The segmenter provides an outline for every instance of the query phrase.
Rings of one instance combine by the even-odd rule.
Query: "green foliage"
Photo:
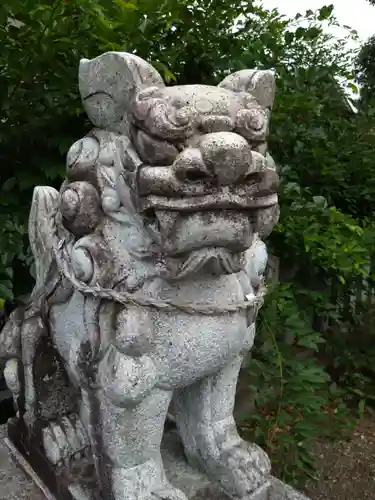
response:
[[[333,204],[339,209],[356,217],[369,216],[374,213],[375,188],[373,170],[373,154],[375,139],[371,125],[371,117],[365,112],[354,114],[343,92],[335,83],[333,68],[310,67],[296,69],[295,74],[285,76],[282,87],[279,91],[280,99],[277,101],[273,118],[270,146],[273,154],[280,165],[287,165],[282,171],[285,178],[291,182],[295,182],[303,188],[310,188],[313,195],[324,196],[329,204]],[[357,168],[360,157],[361,168]]]
[[[314,442],[318,439],[335,435],[344,435],[354,424],[342,400],[342,393],[332,384],[325,368],[314,355],[325,342],[321,334],[309,327],[308,311],[303,306],[307,299],[293,283],[284,283],[271,290],[261,314],[250,371],[254,384],[250,389],[255,400],[256,410],[245,430],[248,436],[258,441],[269,453],[275,466],[284,480],[297,484],[309,477],[314,477],[314,464],[311,453]]]
[[[288,182],[283,185],[283,195],[282,202],[284,209],[281,216],[280,222],[275,231],[274,240],[278,250],[282,252],[284,263],[289,265],[296,261],[302,270],[303,275],[299,276],[297,271],[296,276],[300,282],[307,281],[313,276],[318,280],[334,279],[344,284],[346,280],[356,275],[367,275],[370,262],[370,244],[371,227],[361,225],[350,215],[343,213],[333,206],[329,206],[325,198],[321,196],[311,196],[311,190],[303,189],[295,183]],[[322,284],[327,286],[327,282]]]
[[[366,109],[374,107],[375,72],[375,36],[372,36],[362,46],[356,61],[357,79],[361,86],[360,98],[360,103],[362,108]]]
[[[348,400],[347,391],[354,392],[365,402],[372,384],[362,388],[364,377],[359,369],[369,366],[375,355],[374,348],[367,350],[367,354],[374,352],[366,359],[364,345],[360,347],[352,327],[347,326],[346,336],[343,327],[347,322],[343,316],[347,306],[345,293],[332,295],[333,290],[348,291],[343,287],[355,277],[367,276],[370,263],[369,251],[373,227],[361,225],[352,217],[329,205],[322,196],[312,196],[310,191],[283,179],[281,219],[272,237],[273,252],[282,257],[280,285],[272,287],[260,315],[257,337],[250,370],[255,386],[251,387],[258,410],[247,426],[248,435],[262,444],[269,452],[284,479],[297,484],[308,477],[314,477],[314,465],[312,446],[317,439],[342,435],[353,428],[353,420],[345,404]]]
[[[375,352],[367,304],[360,302],[352,309],[350,303],[351,297],[357,298],[357,282],[371,277],[374,242],[374,223],[364,217],[360,221],[332,205],[320,194],[320,185],[312,183],[311,188],[304,188],[295,181],[300,181],[304,172],[299,175],[289,165],[282,168],[281,218],[272,235],[270,245],[274,254],[281,257],[280,284],[272,287],[264,307],[261,311],[257,338],[250,369],[254,384],[252,388],[258,410],[247,426],[248,435],[256,439],[268,449],[283,478],[297,484],[307,477],[314,477],[313,443],[318,439],[343,435],[353,429],[354,419],[346,404],[366,405],[374,400],[375,378],[373,367]]]
[[[38,184],[59,185],[64,172],[64,157],[69,147],[89,129],[80,101],[77,82],[78,61],[83,57],[92,58],[107,50],[134,52],[151,62],[169,83],[217,83],[230,72],[251,67],[274,68],[278,76],[278,90],[272,122],[270,149],[280,167],[283,183],[281,197],[281,220],[270,240],[272,251],[281,258],[284,270],[280,286],[272,291],[262,312],[252,370],[256,383],[256,402],[259,413],[249,421],[248,431],[269,450],[284,476],[294,481],[313,473],[309,447],[325,426],[333,434],[340,428],[345,411],[340,401],[342,395],[333,388],[331,381],[334,375],[322,360],[322,355],[331,357],[339,368],[340,380],[351,388],[359,382],[352,377],[353,370],[365,363],[364,356],[353,359],[354,345],[348,341],[338,343],[338,338],[348,339],[361,320],[341,317],[347,303],[342,289],[366,273],[372,254],[374,229],[369,219],[374,212],[375,188],[373,157],[375,136],[372,131],[372,115],[368,110],[353,114],[342,87],[355,88],[351,66],[353,54],[345,49],[347,39],[357,37],[349,28],[343,40],[324,33],[323,25],[337,25],[331,5],[286,19],[276,10],[269,11],[254,3],[243,0],[167,0],[160,2],[153,0],[4,0],[0,6],[0,100],[1,104],[0,133],[1,188],[0,199],[0,299],[30,291],[32,279],[27,277],[31,261],[26,237],[27,219],[33,187]],[[366,401],[367,384],[361,388],[361,401]],[[322,319],[330,324],[330,330],[321,327]],[[332,297],[332,285],[339,291]],[[346,327],[347,335],[339,336]]]
[[[367,40],[362,46],[357,58],[356,63],[357,79],[361,86],[360,93],[360,104],[363,109],[374,109],[375,103],[374,91],[375,87],[375,35]],[[375,6],[375,0],[368,0],[370,4]]]

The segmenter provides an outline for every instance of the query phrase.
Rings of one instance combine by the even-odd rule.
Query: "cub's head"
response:
[[[166,259],[178,261],[180,275],[209,264],[214,272],[231,273],[240,270],[243,252],[250,247],[255,233],[264,236],[270,232],[278,217],[277,191],[278,177],[272,160],[267,153],[266,142],[275,90],[275,79],[272,71],[244,70],[228,76],[218,86],[194,85],[166,87],[156,70],[140,58],[129,54],[111,52],[92,60],[82,60],[80,66],[80,90],[87,114],[96,128],[107,130],[127,139],[116,153],[121,163],[117,179],[119,192],[125,192],[120,186],[126,184],[139,221],[149,233]]]

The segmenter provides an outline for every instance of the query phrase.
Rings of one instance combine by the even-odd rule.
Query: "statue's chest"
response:
[[[187,384],[203,376],[216,371],[243,351],[246,342],[247,332],[247,324],[246,313],[242,312],[226,314],[210,315],[188,314],[181,312],[167,312],[156,310],[152,313],[153,323],[154,345],[152,357],[160,368],[161,378],[174,387]],[[243,291],[235,276],[227,276],[212,283],[208,281],[197,281],[193,285],[165,286],[160,283],[154,283],[154,293],[157,289],[164,300],[171,299],[176,302],[195,304],[211,304],[218,307],[237,303],[244,300]]]
[[[242,352],[245,346],[247,333],[246,319],[242,313],[223,317],[190,317],[186,315],[166,316],[159,316],[160,320],[155,322],[155,348],[152,355],[154,360],[160,368],[161,378],[166,380],[173,386],[189,384],[205,375],[215,372]]]

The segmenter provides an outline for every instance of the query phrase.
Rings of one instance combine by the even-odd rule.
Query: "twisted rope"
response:
[[[248,300],[224,306],[217,306],[209,304],[188,302],[182,303],[176,302],[172,300],[162,300],[145,296],[136,296],[126,291],[118,292],[109,288],[103,288],[99,285],[88,285],[77,278],[71,268],[70,257],[67,248],[66,238],[60,239],[58,232],[58,227],[57,216],[59,211],[57,206],[51,213],[53,247],[53,251],[60,274],[70,282],[74,288],[83,294],[104,300],[113,301],[126,306],[131,305],[146,307],[151,307],[159,310],[170,311],[180,311],[192,315],[200,315],[209,316],[222,315],[252,309],[257,312],[264,303],[265,287],[262,287],[257,295]]]

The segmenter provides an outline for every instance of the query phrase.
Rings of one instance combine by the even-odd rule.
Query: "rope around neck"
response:
[[[59,211],[57,206],[51,213],[53,252],[55,257],[58,269],[61,275],[70,282],[73,287],[84,295],[103,300],[112,301],[125,305],[125,306],[132,305],[143,307],[151,307],[156,309],[170,312],[175,311],[179,311],[191,315],[195,315],[214,316],[221,315],[254,309],[255,314],[264,303],[265,287],[262,287],[258,294],[251,297],[247,300],[224,306],[217,306],[209,304],[188,302],[182,303],[176,302],[172,300],[163,300],[143,295],[143,296],[136,295],[128,292],[118,292],[109,288],[103,288],[99,285],[88,285],[77,278],[72,270],[66,239],[60,239],[58,232],[58,227],[57,216]]]

